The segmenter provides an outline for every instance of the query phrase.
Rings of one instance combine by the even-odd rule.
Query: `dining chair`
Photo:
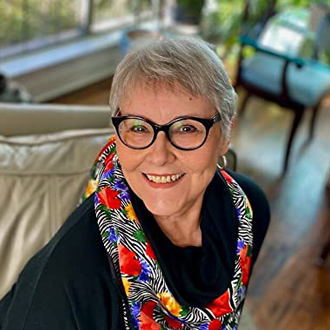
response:
[[[287,172],[292,145],[298,128],[307,109],[312,108],[312,114],[309,126],[309,141],[311,141],[315,133],[316,119],[320,109],[322,101],[330,91],[330,67],[319,60],[318,56],[321,52],[330,48],[330,10],[319,16],[316,28],[314,32],[298,23],[293,19],[286,19],[289,15],[284,12],[276,12],[276,1],[271,1],[268,9],[263,17],[252,29],[248,28],[250,8],[252,4],[252,0],[246,0],[241,29],[239,59],[235,87],[240,87],[246,92],[238,113],[242,115],[251,96],[256,96],[279,105],[283,110],[291,110],[293,114],[293,119],[289,133],[286,148],[282,170],[283,175]],[[307,40],[313,49],[309,57],[300,54],[301,44]],[[253,55],[246,56],[247,48],[253,49]],[[311,16],[310,8],[306,18]],[[264,42],[268,39],[268,44]]]

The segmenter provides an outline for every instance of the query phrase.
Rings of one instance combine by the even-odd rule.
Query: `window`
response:
[[[93,0],[92,30],[100,30],[115,27],[119,25],[131,22],[135,22],[147,16],[151,16],[153,7],[152,5],[154,1],[150,0],[134,0],[136,1],[128,0]]]
[[[45,0],[41,1],[37,0],[0,0],[0,57],[7,56],[37,48],[52,43],[62,41],[81,34],[83,23],[82,5],[83,0]]]
[[[52,44],[65,41],[88,33],[120,26],[135,23],[137,19],[141,19],[147,16],[151,17],[153,6],[156,0],[41,0],[0,0],[0,58],[9,56]]]

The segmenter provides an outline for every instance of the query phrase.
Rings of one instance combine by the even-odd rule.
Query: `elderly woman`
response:
[[[116,133],[102,150],[97,158],[87,190],[87,198],[71,216],[52,240],[27,265],[13,289],[0,304],[0,330],[52,330],[189,329],[194,330],[237,329],[253,264],[256,259],[268,226],[269,212],[267,200],[259,187],[245,176],[217,168],[217,163],[227,152],[235,108],[236,94],[230,83],[221,61],[206,43],[198,39],[164,39],[127,55],[116,70],[110,97],[112,119]]]

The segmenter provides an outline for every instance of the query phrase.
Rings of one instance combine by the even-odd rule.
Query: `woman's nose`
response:
[[[174,153],[173,152],[173,147],[164,132],[159,132],[153,144],[149,147],[148,160],[159,166],[164,165],[164,164],[173,162],[176,158]]]

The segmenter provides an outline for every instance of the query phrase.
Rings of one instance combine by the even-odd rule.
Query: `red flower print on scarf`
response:
[[[104,169],[103,173],[105,173],[112,169],[113,169],[113,164],[112,160],[113,158],[113,154],[111,154],[105,159],[105,163],[106,165]]]
[[[210,304],[206,305],[207,308],[211,310],[216,317],[219,317],[224,315],[233,311],[229,303],[229,291],[227,290],[224,294],[212,301]]]
[[[151,259],[156,260],[156,257],[153,250],[152,249],[150,242],[147,239],[146,252],[146,253]]]
[[[140,323],[141,321],[140,328],[142,330],[160,330],[161,326],[153,320],[153,312],[155,307],[157,303],[153,301],[149,301],[142,306],[140,313]]]
[[[251,256],[249,256],[247,255],[249,246],[247,244],[240,252],[240,258],[241,256],[240,262],[240,266],[242,270],[242,283],[245,287],[247,284],[249,279],[249,275],[251,263]]]
[[[106,188],[102,188],[98,193],[99,202],[104,205],[108,207],[110,209],[119,209],[120,207],[120,199],[119,199],[115,197],[119,194],[118,192],[113,190],[109,187],[104,187]]]
[[[165,314],[164,318],[169,326],[172,328],[170,329],[178,329],[178,330],[182,329],[183,325],[177,320],[173,319],[166,315]]]
[[[118,249],[120,265],[120,270],[125,274],[133,276],[138,276],[141,272],[142,267],[141,264],[137,258],[136,260],[136,254],[120,244],[118,244]]]
[[[222,325],[220,321],[217,319],[215,319],[211,321],[209,325],[208,330],[221,330]]]

